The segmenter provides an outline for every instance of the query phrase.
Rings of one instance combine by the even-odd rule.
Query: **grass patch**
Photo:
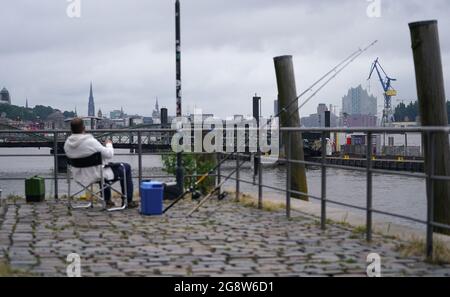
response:
[[[21,201],[25,200],[25,198],[21,196],[13,194],[11,194],[7,196],[5,200],[8,202],[15,203],[19,201]]]
[[[354,259],[352,258],[348,258],[344,260],[341,262],[348,264],[355,264],[358,262]]]
[[[240,200],[236,202],[245,207],[254,208],[258,208],[258,200],[249,195],[245,194],[241,194]],[[262,210],[272,212],[283,210],[285,209],[285,205],[282,203],[278,203],[270,201],[263,201],[262,206]]]
[[[30,273],[25,272],[18,270],[12,269],[9,265],[1,261],[0,262],[0,277],[27,277],[34,276]]]
[[[2,262],[0,262],[0,277],[2,277],[11,276],[13,273],[10,267],[4,263]]]
[[[362,235],[366,233],[367,229],[365,225],[360,225],[362,226],[358,226],[352,230],[352,232],[353,234]]]
[[[405,243],[399,244],[396,249],[402,256],[407,257],[415,256],[416,257],[423,257],[426,253],[426,244],[424,239],[413,238],[413,239]],[[428,262],[435,264],[450,264],[450,248],[443,242],[441,240],[435,239],[433,243],[433,259],[427,259]]]

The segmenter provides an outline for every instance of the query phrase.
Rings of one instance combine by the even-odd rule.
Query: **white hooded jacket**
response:
[[[64,147],[65,152],[68,158],[75,159],[88,157],[98,152],[101,152],[104,165],[108,164],[110,159],[112,159],[114,155],[114,150],[112,144],[109,143],[104,146],[90,134],[72,134],[66,141]],[[101,175],[98,167],[94,167],[90,168],[72,168],[72,174],[74,179],[79,182],[86,185],[94,182],[100,179]],[[103,169],[103,175],[105,179],[110,180],[114,179],[113,171],[108,167]]]

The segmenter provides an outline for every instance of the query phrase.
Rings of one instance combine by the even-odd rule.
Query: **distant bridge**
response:
[[[173,130],[157,128],[153,125],[152,128],[147,128],[148,126],[141,125],[141,126],[128,127],[124,129],[108,130],[93,130],[89,131],[94,137],[102,143],[109,139],[113,142],[113,146],[118,149],[124,149],[137,150],[140,146],[143,151],[167,151],[171,149],[171,139],[174,134]],[[65,130],[52,130],[32,131],[22,130],[6,124],[0,124],[0,148],[16,148],[20,147],[25,148],[43,148],[41,147],[55,148],[55,141],[58,148],[62,148],[67,138],[71,133]]]
[[[131,127],[126,127],[122,129],[88,130],[88,133],[92,134],[96,139],[103,143],[108,139],[112,141],[114,147],[118,149],[130,149],[130,151],[136,151],[140,149],[145,152],[159,152],[172,151],[171,143],[175,130],[163,128],[161,125],[138,125]],[[61,153],[65,142],[71,132],[67,130],[49,130],[33,131],[23,130],[7,125],[0,123],[0,148],[41,148],[46,147],[54,149],[56,146]],[[233,134],[234,151],[238,149],[236,147],[239,142],[244,144],[246,153],[250,151],[249,145],[251,136],[246,132],[242,141],[238,139],[237,133]],[[228,136],[224,133],[224,143]],[[271,134],[268,133],[269,143]],[[224,144],[224,150],[226,150],[225,142]],[[205,129],[204,133],[208,132]]]

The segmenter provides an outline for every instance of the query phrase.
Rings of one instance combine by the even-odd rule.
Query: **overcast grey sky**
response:
[[[363,0],[182,0],[182,50],[183,112],[192,111],[194,106],[223,117],[230,115],[251,113],[251,97],[256,92],[263,97],[263,114],[271,114],[277,93],[273,62],[273,56],[289,54],[294,56],[298,92],[302,91],[333,66],[352,52],[376,39],[380,42],[350,66],[301,110],[302,115],[314,112],[319,102],[341,106],[341,99],[350,87],[360,85],[368,87],[367,77],[372,61],[378,56],[389,75],[398,79],[395,86],[399,93],[397,101],[416,99],[416,92],[408,22],[437,18],[439,26],[447,94],[450,90],[450,0],[381,0],[381,18],[368,18],[366,10],[370,2]],[[87,113],[89,82],[93,81],[96,106],[106,113],[122,106],[128,114],[150,115],[157,96],[161,105],[169,108],[169,113],[173,115],[175,106],[174,0],[82,0],[81,18],[69,18],[65,12],[69,3],[65,0],[5,0],[0,3],[0,86],[9,88],[14,105],[24,105],[27,96],[31,106],[38,104],[49,105],[66,110],[73,110],[75,105],[82,116]],[[371,90],[378,98],[379,110],[382,104],[381,87],[377,79],[370,82]]]

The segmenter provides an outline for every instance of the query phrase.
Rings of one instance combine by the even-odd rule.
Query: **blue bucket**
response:
[[[164,188],[163,183],[154,181],[143,181],[140,186],[141,192],[141,214],[146,216],[157,215],[162,215],[163,211],[163,192]]]

